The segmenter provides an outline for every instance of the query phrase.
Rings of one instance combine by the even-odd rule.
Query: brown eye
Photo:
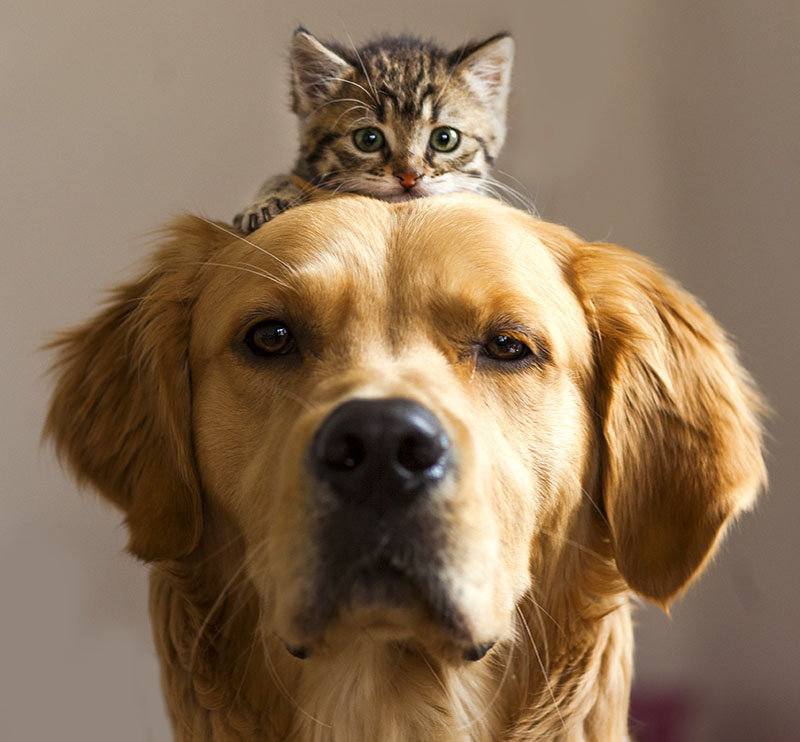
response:
[[[487,342],[483,347],[483,351],[485,355],[494,360],[508,362],[522,360],[533,353],[526,344],[509,335],[499,334]]]
[[[289,328],[282,322],[275,320],[268,320],[259,323],[250,328],[245,337],[244,342],[253,354],[259,356],[265,356],[284,355],[294,350],[295,345],[294,338]]]

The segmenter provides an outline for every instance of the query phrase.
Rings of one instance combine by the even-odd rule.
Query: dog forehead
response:
[[[399,315],[437,322],[431,307],[449,307],[453,314],[475,306],[488,315],[535,316],[537,323],[550,325],[547,330],[558,335],[574,333],[582,311],[563,276],[557,257],[536,237],[532,218],[487,198],[456,194],[396,204],[358,197],[343,197],[290,210],[245,239],[228,245],[208,264],[215,272],[201,301],[215,311],[234,314],[260,309],[288,309],[290,315],[302,314],[315,322],[345,322],[358,318],[395,323]]]
[[[483,291],[538,296],[544,301],[560,301],[568,291],[559,263],[549,249],[538,239],[533,228],[534,222],[525,215],[491,199],[464,194],[427,200],[432,204],[416,202],[399,221],[392,237],[398,247],[388,256],[391,274],[401,279],[406,276],[415,283],[436,285],[437,289],[455,294],[460,292],[473,293]]]
[[[400,222],[393,237],[398,246],[388,256],[389,273],[399,285],[395,295],[407,310],[419,309],[418,314],[429,315],[437,322],[451,318],[470,318],[483,327],[525,325],[535,331],[541,331],[570,354],[585,356],[589,351],[589,336],[584,309],[567,277],[569,257],[548,246],[539,236],[538,221],[526,214],[489,198],[468,194],[455,194],[414,203]]]

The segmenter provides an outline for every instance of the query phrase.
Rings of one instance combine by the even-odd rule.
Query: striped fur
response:
[[[359,48],[321,42],[301,27],[295,32],[291,48],[291,73],[292,107],[300,126],[300,151],[292,175],[325,190],[357,193],[395,201],[458,191],[491,192],[488,182],[489,172],[503,144],[506,132],[506,111],[514,41],[505,33],[449,51],[408,36],[383,38]],[[310,191],[287,176],[271,177],[261,188],[255,201],[234,219],[246,233],[290,207],[306,201]],[[380,129],[386,144],[374,152],[360,152],[353,140],[354,133],[365,126]],[[459,145],[451,152],[436,151],[430,144],[431,132],[439,126],[451,127],[460,134]],[[418,172],[419,180],[410,188],[403,186],[398,173]]]

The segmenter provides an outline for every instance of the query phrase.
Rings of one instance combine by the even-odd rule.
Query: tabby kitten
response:
[[[498,34],[482,42],[469,44],[450,52],[410,37],[384,38],[357,49],[322,43],[301,27],[295,33],[291,45],[292,107],[300,122],[300,152],[291,174],[272,177],[263,184],[254,202],[234,219],[234,224],[248,233],[283,211],[308,200],[312,186],[335,192],[352,192],[395,201],[458,191],[490,192],[488,173],[506,137],[505,121],[514,43],[507,34]]]

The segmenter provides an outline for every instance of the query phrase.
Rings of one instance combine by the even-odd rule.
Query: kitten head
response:
[[[487,174],[503,143],[514,41],[506,34],[499,34],[482,42],[470,44],[450,52],[409,37],[385,38],[357,49],[323,43],[301,28],[296,31],[291,48],[293,109],[300,121],[301,148],[296,173],[324,188],[377,196],[386,200],[400,200],[455,191],[482,191]]]

